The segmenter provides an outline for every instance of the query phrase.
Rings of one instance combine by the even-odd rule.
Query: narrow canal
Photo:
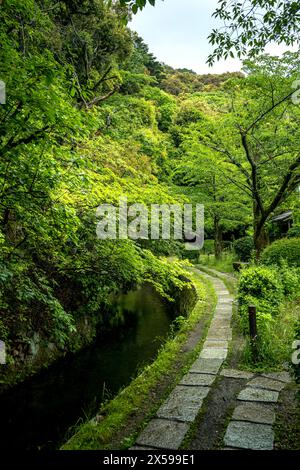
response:
[[[88,348],[76,354],[59,361],[29,380],[0,395],[0,449],[52,450],[57,448],[74,432],[74,426],[96,414],[100,404],[104,399],[111,398],[134,377],[140,368],[152,361],[170,330],[170,324],[174,318],[170,311],[170,306],[149,286],[143,286],[137,290],[120,296],[116,305],[113,317],[119,325],[108,332],[100,333],[95,342]]]

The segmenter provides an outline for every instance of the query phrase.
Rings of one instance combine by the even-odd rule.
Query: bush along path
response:
[[[188,372],[182,379],[159,409],[156,415],[149,423],[137,440],[135,445],[132,449],[136,450],[143,449],[178,449],[182,444],[192,424],[201,410],[204,400],[208,395],[220,369],[227,356],[229,343],[232,338],[231,322],[232,316],[232,305],[233,299],[223,282],[216,278],[206,275],[212,282],[218,296],[218,301],[215,313],[208,332],[202,351]]]
[[[227,358],[232,336],[231,322],[233,311],[233,299],[222,280],[222,274],[212,272],[204,275],[212,281],[218,297],[218,303],[202,351],[188,372],[174,389],[138,438],[133,450],[152,449],[189,449],[193,450],[232,449],[273,450],[274,446],[274,432],[273,427],[276,417],[276,405],[280,398],[280,393],[292,380],[288,372],[258,374],[229,368],[221,368]]]

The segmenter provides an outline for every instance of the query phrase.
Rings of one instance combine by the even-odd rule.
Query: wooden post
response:
[[[255,361],[257,357],[257,325],[256,312],[256,308],[254,305],[250,305],[248,309],[249,315],[249,322],[250,338],[250,342],[252,351],[252,355],[254,360]]]
[[[257,334],[257,330],[256,311],[256,307],[252,305],[248,308],[249,315],[249,319],[250,335],[250,339],[253,340],[251,341],[256,340]]]

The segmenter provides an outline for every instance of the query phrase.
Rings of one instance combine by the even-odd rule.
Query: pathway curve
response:
[[[231,327],[233,299],[222,280],[206,274],[202,274],[211,280],[218,297],[218,302],[202,351],[187,373],[173,390],[167,399],[158,410],[155,417],[148,424],[137,440],[135,445],[132,449],[136,450],[147,449],[166,449],[175,450],[180,447],[189,429],[202,407],[204,400],[209,393],[223,363],[227,357],[229,344],[232,338],[232,331]]]

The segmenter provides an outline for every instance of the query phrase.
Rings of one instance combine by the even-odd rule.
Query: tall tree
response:
[[[227,232],[232,232],[240,230],[249,224],[250,215],[246,198],[241,187],[232,184],[230,176],[224,167],[223,161],[219,154],[202,143],[202,139],[206,132],[206,120],[217,116],[218,111],[226,106],[226,99],[223,92],[213,93],[208,92],[187,97],[182,103],[177,118],[179,136],[180,142],[175,156],[172,160],[172,178],[174,183],[180,187],[180,191],[184,192],[194,203],[201,203],[205,205],[205,229],[207,234],[212,232],[214,240],[215,254],[216,258],[220,258],[222,254],[223,242],[223,235]]]
[[[293,87],[295,75],[289,73],[298,63],[298,59],[292,54],[288,54],[282,59],[265,56],[255,63],[247,62],[247,69],[248,77],[244,80],[228,85],[228,108],[226,114],[220,115],[219,119],[213,119],[210,124],[208,134],[202,136],[202,141],[206,146],[219,154],[227,164],[227,171],[231,176],[232,183],[243,189],[252,202],[253,210],[253,220],[254,242],[258,258],[267,242],[265,228],[267,222],[275,211],[291,196],[300,183],[300,160],[299,143],[300,133],[298,124],[300,116],[300,107],[295,104],[293,99],[295,91]]]

